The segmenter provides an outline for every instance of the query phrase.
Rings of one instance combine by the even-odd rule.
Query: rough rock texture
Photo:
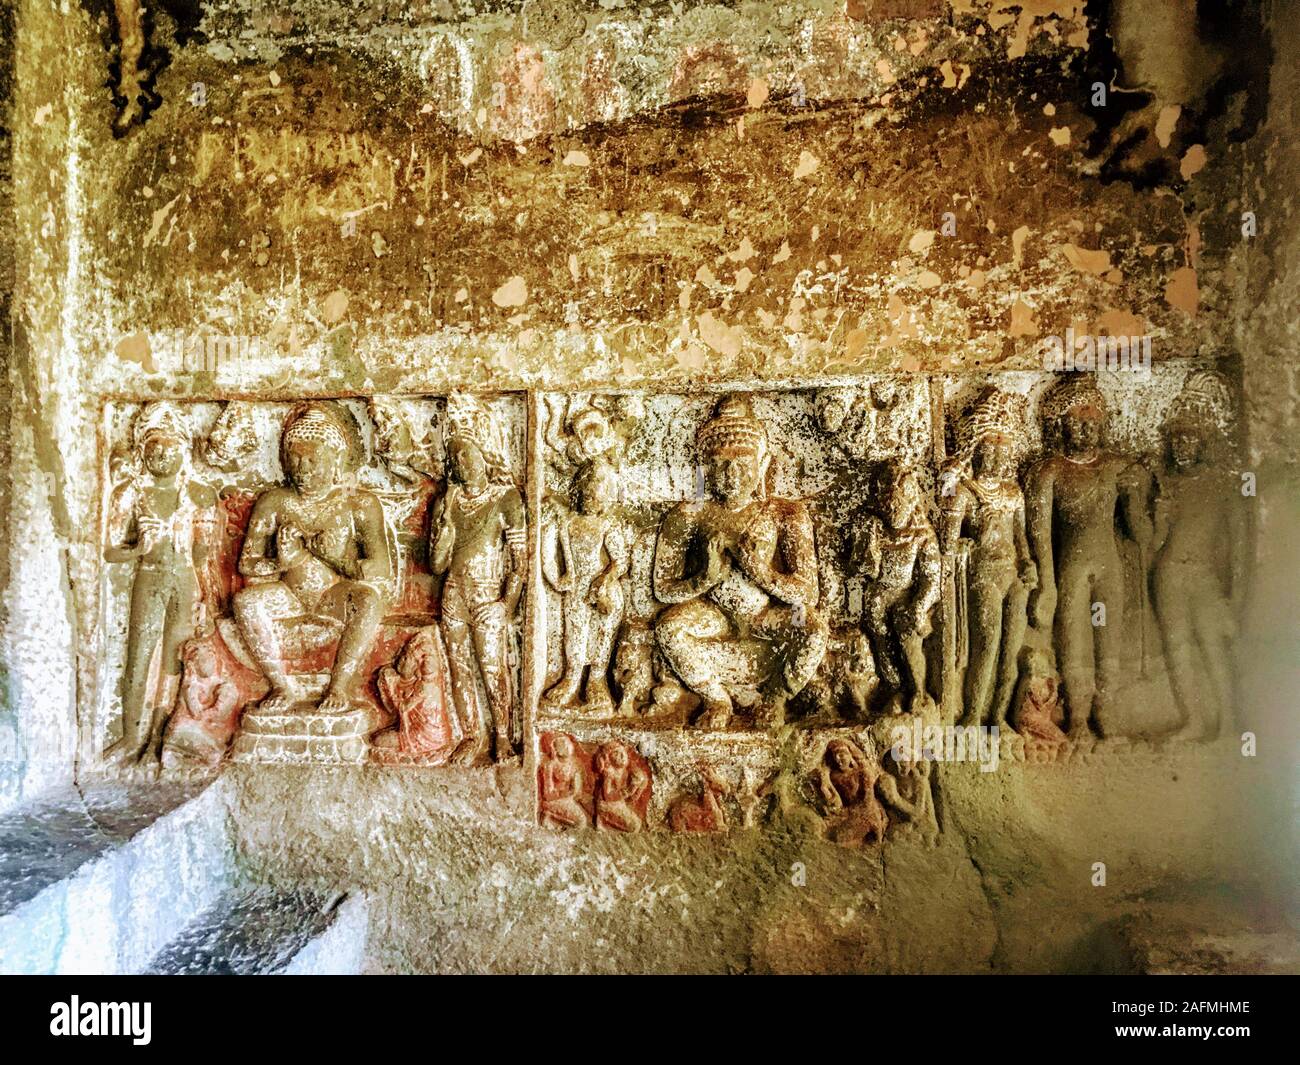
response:
[[[1242,367],[1248,461],[1259,482],[1255,586],[1240,647],[1241,725],[1257,732],[1259,757],[1244,758],[1236,737],[1200,747],[1145,746],[1058,766],[938,767],[942,844],[848,851],[820,841],[807,823],[713,839],[548,834],[534,826],[531,781],[521,771],[231,768],[236,830],[247,867],[274,884],[369,893],[369,964],[378,971],[1082,971],[1174,968],[1169,943],[1216,934],[1272,937],[1260,952],[1285,959],[1293,910],[1296,651],[1293,626],[1300,237],[1291,190],[1299,177],[1300,12],[1281,1],[1242,5],[1194,39],[1146,6],[1148,33],[1169,47],[1126,53],[1124,21],[1144,14],[1132,1],[868,0],[719,4],[527,3],[145,2],[144,37],[118,25],[112,3],[22,0],[0,22],[0,65],[11,136],[0,142],[0,244],[0,286],[13,326],[0,340],[0,536],[0,808],[96,773],[103,742],[92,707],[105,683],[100,411],[106,399],[215,398],[641,384],[680,390],[696,380],[795,381],[832,373],[1039,367],[1041,338],[1076,331],[1151,335],[1156,359],[1196,355]],[[1093,83],[1113,81],[1183,111],[1104,167],[1096,162],[1129,97],[1092,104]],[[1250,968],[1246,953],[1207,941],[1206,967]]]

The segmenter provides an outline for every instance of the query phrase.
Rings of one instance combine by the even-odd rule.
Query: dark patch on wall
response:
[[[1162,100],[1159,81],[1149,80],[1157,63],[1174,61],[1168,49],[1158,48],[1161,36],[1176,32],[1173,22],[1179,15],[1170,8],[1143,8],[1140,0],[1089,0],[1085,10],[1090,22],[1090,38],[1085,62],[1084,107],[1097,124],[1088,144],[1089,155],[1096,160],[1102,181],[1125,181],[1139,189],[1183,183],[1177,162],[1191,144],[1242,143],[1254,134],[1265,117],[1273,52],[1264,20],[1263,0],[1198,0],[1190,43],[1197,51],[1182,70],[1169,75],[1170,87],[1177,86],[1187,98]],[[1169,150],[1156,150],[1154,127],[1162,105],[1178,103],[1182,108]],[[1135,20],[1149,10],[1152,20],[1149,35],[1144,34],[1141,56],[1127,47],[1117,31],[1119,19]],[[1104,104],[1097,106],[1091,98],[1091,85],[1099,81],[1110,87]]]
[[[139,0],[120,5],[112,0],[82,0],[83,6],[98,23],[105,51],[109,54],[108,73],[105,83],[111,94],[116,113],[112,127],[115,138],[125,136],[132,128],[143,124],[163,100],[154,87],[158,76],[171,60],[171,51],[160,41],[167,38],[176,48],[201,40],[202,4],[197,0],[160,0],[156,3]],[[123,14],[129,19],[138,19],[138,33],[133,22],[127,22]],[[155,10],[161,10],[161,18],[155,15]]]

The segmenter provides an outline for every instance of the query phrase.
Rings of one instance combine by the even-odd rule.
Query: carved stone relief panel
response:
[[[723,834],[779,817],[809,818],[833,842],[865,846],[904,836],[933,842],[942,825],[935,760],[1050,762],[1143,739],[1211,739],[1231,724],[1230,653],[1249,537],[1235,435],[1235,388],[1222,371],[1176,362],[1145,372],[875,377],[811,388],[364,397],[338,400],[120,403],[105,407],[103,648],[98,719],[107,760],[117,765],[214,766],[223,761],[478,767],[522,756],[535,780],[538,823],[549,828]]]
[[[128,621],[106,627],[100,719],[114,738],[105,755],[120,765],[210,763],[222,760],[319,763],[479,764],[516,755],[520,743],[521,598],[526,579],[525,406],[521,396],[452,396],[270,402],[111,404],[104,413],[110,450],[104,507],[107,617]]]
[[[1220,371],[1171,363],[1145,373],[1103,373],[1069,378],[1029,373],[953,378],[944,382],[947,455],[939,478],[944,559],[945,711],[960,723],[1011,726],[1023,737],[1026,757],[1049,760],[1073,747],[1087,750],[1100,738],[1213,737],[1226,722],[1230,703],[1229,646],[1242,585],[1248,509],[1233,462],[1236,452],[1233,386]]]
[[[939,593],[940,555],[934,530],[931,393],[927,379],[881,378],[842,387],[673,394],[540,394],[534,400],[540,450],[537,463],[540,524],[535,638],[538,732],[590,747],[619,737],[647,760],[654,781],[647,825],[685,832],[717,832],[753,824],[771,802],[787,726],[822,728],[881,712],[918,713],[935,704],[939,675],[927,667],[937,641],[930,620]],[[543,778],[553,757],[539,737],[537,755]],[[554,824],[542,798],[540,820]]]

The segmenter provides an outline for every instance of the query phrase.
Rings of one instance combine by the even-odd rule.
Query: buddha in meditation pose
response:
[[[356,423],[347,409],[330,402],[313,401],[300,404],[289,414],[281,439],[281,462],[290,483],[263,491],[253,507],[238,565],[248,584],[234,595],[233,608],[239,630],[272,687],[259,709],[263,713],[284,713],[297,701],[286,665],[307,648],[337,634],[337,646],[327,689],[318,709],[322,713],[346,713],[358,698],[364,663],[380,625],[395,573],[392,542],[378,497],[353,483],[365,452]]]
[[[684,685],[703,700],[703,724],[717,728],[730,724],[736,703],[759,706],[760,725],[780,723],[786,702],[809,682],[825,654],[828,628],[818,609],[818,568],[811,517],[802,502],[765,498],[765,480],[769,459],[767,433],[743,397],[726,397],[697,433],[696,445],[705,474],[706,499],[679,503],[663,520],[655,548],[654,591],[658,600],[669,605],[654,622],[657,643],[666,661]]]

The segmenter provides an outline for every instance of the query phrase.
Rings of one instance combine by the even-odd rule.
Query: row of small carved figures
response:
[[[929,762],[924,758],[899,758],[890,753],[882,760],[866,753],[872,748],[844,735],[829,739],[813,772],[793,775],[777,771],[759,775],[744,767],[735,783],[720,766],[704,760],[697,764],[697,785],[683,789],[668,803],[663,819],[666,827],[678,834],[712,834],[756,827],[761,820],[788,819],[814,812],[819,830],[829,839],[846,847],[882,843],[887,836],[910,835],[932,844],[937,841],[939,829]],[[654,777],[649,763],[633,744],[617,739],[585,744],[570,733],[549,731],[539,737],[540,759],[537,771],[537,817],[543,827],[565,830],[583,827],[626,833],[647,829]]]

